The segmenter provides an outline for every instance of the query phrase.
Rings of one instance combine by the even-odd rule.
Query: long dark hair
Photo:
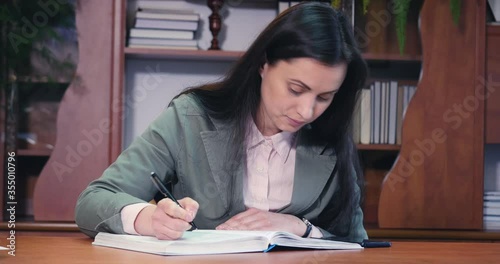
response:
[[[313,133],[335,150],[337,157],[335,172],[339,185],[337,194],[317,220],[313,223],[339,236],[347,235],[354,211],[360,202],[356,193],[357,187],[362,181],[362,172],[360,168],[356,147],[352,139],[351,121],[356,103],[367,76],[367,66],[360,53],[355,42],[351,25],[342,13],[325,4],[314,2],[304,2],[288,9],[275,18],[257,38],[222,81],[188,89],[181,94],[192,93],[208,114],[231,125],[232,129],[228,147],[228,158],[243,157],[243,147],[247,129],[247,124],[249,116],[255,116],[261,99],[261,77],[258,70],[267,62],[270,66],[281,60],[287,60],[295,58],[312,58],[326,65],[333,65],[344,62],[348,63],[348,70],[344,81],[327,110],[311,124]]]

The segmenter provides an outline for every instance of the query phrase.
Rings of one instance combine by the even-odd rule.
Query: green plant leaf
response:
[[[450,0],[450,7],[453,19],[455,25],[458,25],[459,23],[460,14],[461,10],[461,0]]]
[[[363,14],[366,14],[368,10],[368,5],[369,7],[370,0],[363,0]]]
[[[395,20],[396,30],[398,41],[400,54],[402,55],[404,54],[406,38],[406,28],[408,13],[410,5],[411,0],[393,0],[394,2],[394,8]]]
[[[342,1],[340,0],[332,0],[331,2],[331,6],[335,8],[336,9],[340,9],[341,7]]]

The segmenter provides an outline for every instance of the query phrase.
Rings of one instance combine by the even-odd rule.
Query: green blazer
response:
[[[150,172],[155,171],[165,183],[172,182],[173,195],[177,198],[191,197],[200,204],[199,210],[194,221],[199,228],[212,229],[237,214],[245,210],[242,193],[237,187],[234,193],[228,192],[229,176],[227,162],[223,154],[227,143],[229,128],[226,124],[208,116],[202,110],[192,95],[183,95],[178,98],[150,124],[143,134],[139,137],[106,169],[101,177],[93,181],[80,195],[76,207],[76,222],[82,232],[93,237],[99,232],[124,233],[122,225],[120,211],[126,205],[150,201],[158,191],[150,180]],[[332,150],[325,149],[326,145],[315,141],[306,127],[299,131],[296,152],[296,163],[292,198],[290,204],[277,212],[307,218],[314,224],[318,216],[322,212],[337,188],[337,177],[330,176],[336,164],[336,157]],[[360,241],[367,237],[363,224],[363,211],[358,207],[352,220],[347,240]],[[244,175],[244,162],[237,162],[237,175]],[[235,186],[242,186],[242,177],[237,177],[234,181]],[[318,226],[325,236],[334,236]],[[225,210],[230,206],[233,210]]]

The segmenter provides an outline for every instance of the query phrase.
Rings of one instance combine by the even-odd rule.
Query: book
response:
[[[485,215],[484,217],[483,215],[483,221],[493,222],[497,222],[500,223],[500,216],[496,216],[492,215],[494,216]]]
[[[381,90],[382,92],[381,82],[378,81],[374,83],[374,87],[373,91],[374,91],[373,97],[374,99],[373,104],[371,104],[373,115],[372,121],[374,125],[373,126],[373,132],[374,130],[372,143],[377,144],[381,144],[381,129],[380,131],[381,123]]]
[[[360,132],[360,140],[361,144],[369,144],[370,142],[370,138],[371,116],[371,91],[368,89],[363,89],[362,91],[360,112],[360,127],[361,125]]]
[[[500,208],[500,201],[484,201],[483,205],[486,209],[486,207],[496,208]]]
[[[485,192],[484,193],[483,200],[486,201],[500,201],[500,192],[492,191],[487,191]]]
[[[388,113],[388,134],[387,136],[389,145],[390,144],[396,144],[397,122],[397,109],[398,105],[397,101],[398,97],[398,82],[396,81],[390,81],[388,84],[388,102],[389,106]]]
[[[141,10],[136,12],[136,18],[157,19],[171,20],[186,21],[199,21],[199,15],[198,13],[176,12],[178,13],[172,12],[162,12],[151,10]]]
[[[500,208],[488,207],[484,207],[483,210],[483,215],[486,216],[500,216]]]
[[[352,120],[353,142],[354,141],[355,144],[359,144],[360,143],[361,127],[361,100],[359,100],[356,105],[353,113]]]
[[[197,30],[198,26],[198,21],[180,21],[172,20],[150,19],[146,19],[138,18],[135,23],[135,28],[141,28],[162,29],[166,29],[185,30],[189,30],[193,31]]]
[[[194,37],[194,32],[192,31],[165,30],[155,29],[146,29],[132,28],[130,31],[130,37],[133,38],[148,38],[171,39],[181,39],[192,40]]]
[[[137,7],[140,9],[154,9],[167,10],[171,10],[174,5],[177,4],[176,1],[171,1],[173,0],[168,1],[146,0],[138,0],[137,3]]]
[[[267,252],[276,246],[310,249],[351,250],[356,249],[362,249],[361,244],[310,238],[303,238],[293,234],[285,232],[271,231],[243,231],[221,230],[196,230],[189,232],[185,232],[181,238],[177,240],[160,240],[154,237],[148,236],[141,236],[121,234],[114,234],[103,232],[97,234],[92,245],[108,247],[161,255],[203,255],[260,252]]]
[[[483,226],[485,230],[500,230],[500,222],[490,221],[484,221]]]
[[[163,45],[145,45],[129,44],[128,48],[136,48],[155,49],[164,49],[183,50],[198,50],[199,48],[195,46],[181,46]]]
[[[133,38],[133,37],[128,40],[129,45],[144,45],[165,46],[188,46],[197,47],[197,40],[193,40],[173,39],[165,39],[143,38]]]
[[[164,9],[148,8],[139,8],[139,10],[138,11],[147,13],[151,13],[170,14],[182,14],[199,15],[192,9],[171,9],[173,8],[168,9]]]

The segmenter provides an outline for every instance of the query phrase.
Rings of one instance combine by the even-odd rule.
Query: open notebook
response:
[[[159,240],[155,237],[105,233],[101,232],[95,238],[93,245],[110,247],[162,255],[190,255],[213,254],[239,253],[248,252],[266,252],[276,246],[280,246],[315,249],[363,249],[358,243],[351,243],[325,240],[310,238],[302,238],[293,234],[284,232],[252,231],[205,230],[196,230],[191,232],[185,232],[181,238],[173,241],[167,240]]]

